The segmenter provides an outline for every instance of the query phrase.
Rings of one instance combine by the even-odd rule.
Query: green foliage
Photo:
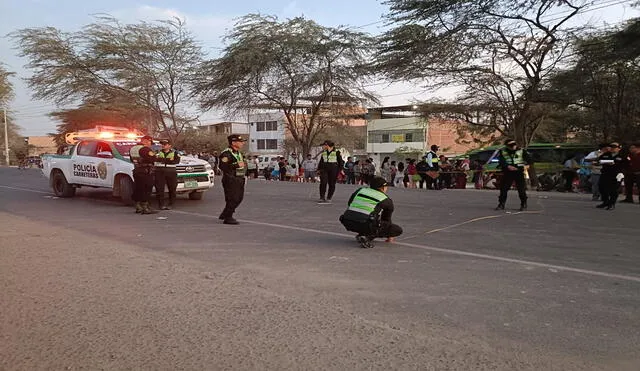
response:
[[[216,108],[224,110],[230,115],[246,114],[246,110],[277,110],[285,114],[287,121],[287,129],[306,154],[322,131],[345,121],[334,119],[335,113],[342,113],[355,105],[361,105],[368,101],[376,101],[375,96],[365,89],[363,78],[366,74],[367,48],[372,40],[365,34],[342,27],[334,28],[322,26],[313,21],[301,17],[280,21],[276,17],[252,14],[241,18],[225,38],[228,43],[221,58],[204,63],[195,82],[195,92],[199,95],[202,107],[206,109]]]

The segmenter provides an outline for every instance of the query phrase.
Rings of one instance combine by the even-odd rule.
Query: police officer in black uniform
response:
[[[229,147],[220,154],[219,159],[219,167],[223,174],[222,182],[225,196],[226,205],[219,217],[226,224],[234,225],[239,224],[237,220],[233,218],[233,214],[242,201],[244,193],[246,170],[246,164],[243,156],[240,151],[246,141],[242,136],[236,134],[228,136]]]
[[[402,234],[402,227],[392,223],[391,219],[394,209],[394,205],[391,199],[387,196],[388,184],[384,178],[377,176],[370,181],[370,187],[363,187],[354,192],[350,198],[348,204],[348,208],[340,218],[340,220],[347,230],[358,233],[356,238],[363,248],[373,248],[373,240],[378,237],[386,238],[388,242],[393,242],[396,237]]]
[[[159,209],[168,210],[172,208],[176,198],[176,191],[178,182],[177,177],[176,165],[180,163],[180,156],[172,147],[170,140],[160,140],[162,148],[156,155],[155,164],[155,181],[156,197]],[[168,189],[169,201],[165,202],[164,194],[165,184]]]
[[[625,160],[620,154],[620,147],[619,143],[615,142],[609,145],[609,150],[598,157],[598,164],[602,166],[601,175],[599,181],[599,188],[601,195],[602,203],[596,206],[598,208],[603,208],[607,210],[615,209],[615,205],[619,194],[619,183],[617,177],[622,171]]]
[[[133,200],[135,201],[136,213],[143,214],[154,214],[158,212],[151,209],[149,203],[154,184],[154,174],[155,154],[150,147],[152,144],[152,137],[148,136],[144,136],[138,145],[134,146],[130,149],[130,158],[134,166],[133,174],[134,180],[134,185]]]
[[[499,165],[502,170],[502,178],[500,188],[499,203],[495,210],[504,210],[508,192],[515,181],[521,203],[520,211],[526,210],[527,204],[526,184],[524,174],[526,165],[530,165],[532,161],[527,151],[518,148],[515,140],[505,140],[505,148],[501,149],[498,157]]]

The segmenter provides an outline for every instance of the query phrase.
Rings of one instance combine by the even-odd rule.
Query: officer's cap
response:
[[[435,145],[431,145],[431,147],[430,147],[432,151],[436,151],[440,149],[439,148],[438,146],[434,144]]]
[[[333,147],[334,146],[334,142],[330,140],[325,140],[322,144],[322,145],[326,145],[330,147]]]
[[[384,186],[388,186],[388,184],[384,178],[377,176],[370,181],[370,188],[375,189],[380,189],[384,187]]]
[[[515,140],[511,139],[505,141],[505,145],[508,146],[516,145],[518,143]]]
[[[620,148],[620,144],[617,142],[613,142],[609,144],[609,147],[614,148]]]
[[[171,141],[168,139],[163,139],[158,142],[162,145],[167,144],[171,144]]]
[[[147,140],[151,141],[154,139],[151,136],[147,135],[144,136],[140,139],[143,140]]]
[[[229,143],[234,142],[246,142],[247,140],[240,135],[234,134],[227,136]]]

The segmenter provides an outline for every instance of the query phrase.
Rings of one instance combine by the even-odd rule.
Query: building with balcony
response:
[[[241,122],[221,122],[219,123],[209,124],[198,126],[198,129],[210,133],[223,135],[238,134],[249,134],[249,124]]]

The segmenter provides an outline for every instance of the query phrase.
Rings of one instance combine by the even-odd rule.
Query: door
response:
[[[97,184],[102,187],[112,188],[114,179],[114,162],[119,160],[114,158],[112,146],[106,142],[98,142],[96,153],[96,168],[98,176],[96,180]]]
[[[98,185],[98,181],[99,177],[97,169],[97,159],[96,155],[97,151],[97,141],[83,141],[78,144],[76,151],[76,156],[73,157],[72,162],[72,183],[84,185]]]

